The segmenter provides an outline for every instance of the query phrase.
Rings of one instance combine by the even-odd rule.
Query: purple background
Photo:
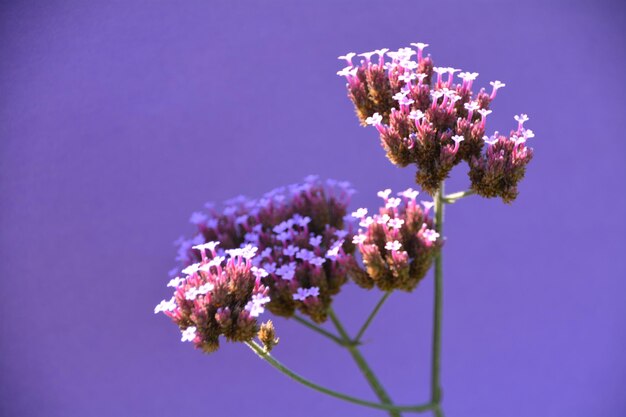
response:
[[[446,213],[445,292],[443,348],[444,405],[448,416],[622,416],[626,414],[626,220],[625,50],[626,9],[617,1],[442,1],[289,1],[121,2],[4,2],[0,10],[0,280],[0,416],[380,416],[384,413],[337,401],[299,386],[260,361],[243,345],[227,345],[209,357],[180,342],[179,332],[164,316],[153,316],[153,306],[170,293],[165,286],[175,253],[172,241],[193,229],[186,219],[207,200],[222,200],[241,193],[253,196],[311,173],[351,181],[359,191],[351,208],[379,204],[375,192],[388,186],[398,190],[412,185],[413,169],[395,169],[384,157],[374,130],[360,129],[337,72],[342,66],[336,55],[425,41],[436,64],[480,72],[478,86],[498,78],[507,83],[495,102],[488,130],[509,130],[517,113],[529,113],[536,155],[514,205],[472,197],[448,208]],[[432,288],[431,276],[412,294],[395,294],[367,334],[364,351],[396,402],[427,402]],[[282,340],[275,355],[307,377],[361,397],[374,399],[347,353],[292,322],[275,320]],[[356,329],[379,295],[349,285],[334,304],[351,329]],[[468,186],[464,169],[456,170],[447,190],[456,191]]]

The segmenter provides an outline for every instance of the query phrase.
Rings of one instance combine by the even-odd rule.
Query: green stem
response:
[[[433,408],[435,416],[439,417],[443,417],[443,412],[440,407],[442,396],[440,377],[441,334],[442,310],[443,273],[442,262],[442,251],[440,250],[435,260],[434,276],[434,291],[433,324],[432,349],[431,380],[431,403],[437,406]],[[444,207],[444,183],[442,180],[439,190],[435,195],[435,229],[443,237]]]
[[[447,204],[452,204],[461,199],[468,196],[475,194],[476,193],[472,190],[465,190],[467,191],[463,191],[454,193],[448,195],[442,196],[442,201]]]
[[[299,323],[320,334],[328,338],[341,346],[345,346],[344,340],[335,335],[330,332],[303,318],[296,315],[292,317]]]
[[[363,335],[384,303],[391,294],[391,291],[387,291],[381,298],[376,305],[359,331],[354,339],[354,342],[359,343]]]
[[[399,406],[388,404],[381,404],[364,400],[341,393],[319,385],[308,380],[292,371],[273,357],[254,341],[244,343],[262,359],[282,373],[302,384],[317,391],[342,400],[367,407],[394,412],[412,412],[419,413],[434,409],[436,405],[430,403],[421,405],[407,406]]]
[[[357,347],[353,344],[348,344],[346,346],[360,370],[379,399],[383,404],[392,405],[391,399],[369,366]],[[328,312],[331,319],[341,337],[344,341],[348,342],[352,340],[332,309],[331,307]],[[390,417],[401,417],[400,413],[396,410],[389,410]]]

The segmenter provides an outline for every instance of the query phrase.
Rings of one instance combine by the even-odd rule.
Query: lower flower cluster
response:
[[[292,317],[297,310],[319,324],[325,321],[334,296],[349,279],[364,289],[413,291],[425,276],[443,244],[443,237],[436,231],[430,212],[435,204],[431,201],[416,202],[419,192],[410,188],[393,196],[390,188],[377,193],[384,201],[377,214],[369,215],[367,209],[361,208],[348,215],[347,208],[352,190],[347,182],[323,181],[311,175],[304,182],[273,190],[257,200],[240,197],[226,201],[224,209],[217,210],[213,204],[207,205],[208,213],[195,212],[189,220],[198,227],[192,239],[179,239],[178,261],[183,265],[182,274],[170,280],[168,286],[175,288],[174,297],[157,305],[155,312],[164,312],[181,328],[183,341],[190,341],[205,352],[215,351],[219,346],[220,335],[232,342],[250,342],[256,334],[268,351],[277,343],[272,321],[260,324],[257,318],[267,309],[277,316]],[[485,173],[485,182],[491,178]]]
[[[173,297],[169,300],[163,300],[155,309],[155,313],[163,312],[177,324],[182,332],[181,340],[191,342],[198,348],[208,353],[219,349],[219,338],[222,334],[227,341],[240,342],[251,341],[259,330],[258,318],[264,311],[264,307],[270,300],[267,287],[260,280],[266,273],[263,269],[255,267],[252,262],[258,249],[250,245],[240,249],[228,250],[221,257],[216,251],[219,242],[209,242],[192,248],[200,253],[201,261],[185,267],[181,276],[173,278],[168,285],[175,288]],[[266,324],[262,327],[266,328],[272,324]]]
[[[278,316],[291,317],[297,309],[318,323],[327,320],[327,311],[333,297],[347,281],[350,271],[355,269],[351,229],[345,227],[344,219],[352,190],[348,183],[331,180],[324,182],[312,175],[302,183],[279,188],[266,193],[261,199],[255,200],[242,197],[227,201],[225,207],[220,211],[210,204],[208,214],[195,213],[190,220],[198,226],[198,233],[191,240],[181,240],[178,260],[187,265],[197,261],[198,254],[191,249],[193,245],[217,240],[227,249],[237,248],[247,244],[254,244],[260,250],[253,263],[265,271],[262,281],[267,288],[270,299],[267,308]]]

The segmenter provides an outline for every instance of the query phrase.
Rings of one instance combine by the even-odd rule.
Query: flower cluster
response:
[[[489,163],[490,157],[481,155],[485,142],[490,140],[485,134],[486,119],[491,112],[490,105],[498,90],[506,85],[498,81],[491,82],[492,89],[489,94],[482,88],[475,94],[472,89],[477,73],[462,72],[458,69],[447,67],[434,67],[431,57],[422,55],[427,44],[414,43],[415,49],[402,48],[395,52],[385,49],[359,54],[363,58],[357,66],[353,64],[355,52],[339,57],[349,65],[337,73],[347,79],[348,96],[355,105],[357,114],[362,124],[375,126],[380,136],[381,142],[390,162],[402,167],[415,163],[417,167],[416,182],[432,195],[455,165],[464,160],[478,168],[471,178],[480,177],[477,183],[472,183],[473,190],[486,197],[501,196],[506,200],[512,194],[505,189],[514,188],[523,175],[523,169],[515,169],[515,175],[502,164]],[[526,148],[525,143],[517,141],[516,145],[520,152],[531,154]],[[529,161],[521,162],[524,158],[516,158],[516,167],[522,167]],[[494,175],[505,180],[495,181],[481,179]],[[515,135],[525,138],[532,137],[523,130]],[[478,173],[483,165],[484,176]],[[455,75],[461,81],[456,83]],[[509,140],[516,141],[512,135]]]
[[[492,137],[485,140],[488,145],[486,153],[478,157],[473,157],[470,161],[470,169],[469,174],[472,184],[472,189],[480,195],[487,197],[501,197],[505,203],[512,202],[518,195],[517,185],[524,176],[526,167],[533,155],[533,149],[525,146],[526,140],[534,136],[533,132],[529,129],[523,129],[523,123],[529,119],[525,114],[514,117],[518,122],[518,129],[511,132],[509,137],[499,135],[497,131]]]
[[[198,232],[191,240],[179,240],[180,246],[178,260],[186,265],[196,262],[198,254],[191,249],[193,245],[219,240],[226,249],[237,248],[252,244],[259,248],[259,255],[254,258],[253,265],[263,269],[262,283],[268,287],[271,301],[266,306],[275,315],[291,317],[297,309],[316,322],[326,321],[328,307],[355,267],[356,262],[351,255],[355,250],[349,228],[344,227],[349,199],[353,191],[348,183],[329,180],[324,183],[315,176],[310,176],[301,184],[295,184],[270,191],[258,200],[240,197],[227,201],[223,210],[218,210],[212,205],[208,205],[208,213],[193,213],[191,220],[198,228]]]
[[[217,350],[219,346],[219,336],[223,335],[228,341],[241,342],[251,341],[259,329],[257,318],[264,312],[264,307],[270,300],[267,287],[260,280],[266,273],[263,269],[255,267],[253,263],[258,248],[248,245],[241,249],[225,250],[223,257],[215,250],[219,243],[215,241],[193,246],[193,250],[200,254],[200,261],[188,266],[182,271],[183,275],[173,278],[168,285],[175,288],[173,297],[169,300],[164,300],[156,306],[154,313],[163,312],[179,326],[182,332],[182,341],[193,342],[195,346],[207,353]],[[262,333],[268,333],[266,324]]]
[[[375,285],[382,290],[386,291],[397,289],[412,291],[427,272],[443,243],[443,239],[434,229],[433,221],[428,217],[428,213],[433,206],[433,202],[423,201],[424,210],[415,200],[419,192],[409,188],[397,195],[401,197],[390,197],[391,190],[387,189],[378,193],[385,203],[379,210],[379,214],[367,217],[367,210],[362,208],[351,214],[360,220],[359,226],[363,227],[353,239],[362,255],[367,273],[352,277],[357,284],[365,288],[371,288]]]

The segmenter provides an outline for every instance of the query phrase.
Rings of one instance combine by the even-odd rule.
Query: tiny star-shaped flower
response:
[[[464,137],[460,135],[453,135],[451,139],[457,144],[458,144],[463,141],[464,141]]]
[[[397,93],[393,96],[393,99],[397,101],[400,101],[404,99],[408,93],[408,91],[404,90]]]
[[[522,114],[520,115],[515,115],[514,118],[518,123],[522,124],[527,121],[529,120],[529,118],[527,114]]]
[[[198,287],[198,293],[201,294],[206,294],[214,289],[214,284],[208,282]]]
[[[360,234],[353,236],[352,244],[363,244],[366,239],[366,235]]]
[[[183,268],[182,272],[187,275],[192,275],[197,272],[199,268],[202,265],[199,263],[195,263],[194,264],[187,266],[184,270]]]
[[[383,214],[383,215],[378,217],[376,221],[378,224],[382,224],[384,225],[388,223],[388,221],[392,218],[387,214]]]
[[[184,278],[179,277],[175,277],[168,282],[167,286],[177,288],[182,283],[186,281]]]
[[[199,212],[193,212],[189,220],[191,224],[200,224],[204,223],[208,220],[208,216],[206,214]]]
[[[419,191],[410,188],[398,193],[398,195],[408,199],[415,200],[415,198],[419,195]]]
[[[251,272],[255,275],[256,278],[263,278],[268,276],[269,274],[265,269],[254,266],[251,268]]]
[[[308,261],[309,263],[319,267],[320,266],[326,262],[326,259],[319,257],[314,257]]]
[[[480,107],[478,103],[474,101],[467,103],[464,104],[464,108],[469,111],[475,111],[479,109]]]
[[[314,247],[319,247],[322,241],[322,236],[318,235],[316,236],[314,236],[310,237],[309,242],[310,245]]]
[[[309,291],[308,293],[307,289],[302,288],[298,288],[295,294],[293,294],[293,299],[297,301],[304,301],[309,295]]]
[[[430,210],[431,209],[435,206],[435,202],[434,201],[430,201],[422,200],[421,202],[423,206],[424,206],[426,210]]]
[[[428,44],[419,42],[417,43],[411,43],[412,46],[415,46],[418,50],[422,50],[430,45]]]
[[[181,340],[183,342],[192,342],[196,337],[196,333],[197,329],[195,326],[191,326],[182,331],[182,335]]]
[[[283,254],[291,257],[292,256],[293,256],[298,252],[299,248],[293,245],[290,245],[283,249]]]
[[[426,115],[420,110],[412,110],[409,114],[408,118],[415,120],[421,120]]]
[[[352,60],[352,59],[355,55],[356,57],[356,53],[352,52],[350,52],[345,55],[339,56],[338,59],[342,60],[342,59],[347,61],[350,65]]]
[[[319,287],[315,286],[308,289],[308,295],[314,297],[320,296],[319,295]]]
[[[417,75],[415,73],[409,72],[405,72],[405,73],[399,76],[398,77],[399,80],[403,81],[408,84],[412,81],[412,80],[417,79]]]
[[[169,300],[163,300],[155,307],[154,312],[156,314],[160,312],[168,311],[172,311],[176,309],[176,305],[174,296]]]
[[[371,125],[375,125],[373,126],[380,125],[382,122],[382,117],[379,113],[375,113],[370,117],[366,118],[366,124]]]
[[[379,191],[377,194],[377,196],[386,200],[390,194],[391,193],[391,189],[386,189],[382,191]]]
[[[209,242],[193,246],[192,247],[193,249],[202,250],[202,249],[206,250],[207,249],[211,251],[214,251],[215,249],[220,243],[219,241],[213,241]]]
[[[386,208],[394,208],[398,207],[401,202],[401,199],[392,197],[393,198],[389,198],[386,203]]]
[[[424,229],[423,235],[427,240],[431,242],[435,242],[440,235],[439,233],[434,230],[430,229],[426,229],[425,231]]]
[[[370,225],[374,223],[374,219],[371,217],[365,217],[360,221],[359,226],[366,228],[370,226]]]
[[[386,249],[392,251],[396,251],[400,250],[401,246],[402,246],[400,242],[396,240],[389,242],[386,243],[385,248]]]
[[[483,119],[487,117],[486,116],[492,113],[492,110],[484,109],[479,109],[477,112],[481,115]]]
[[[494,134],[490,137],[486,136],[486,135],[482,137],[483,141],[489,145],[494,145],[497,141],[498,143],[498,136]]]
[[[394,218],[390,220],[389,219],[388,226],[394,229],[400,229],[404,223],[404,220],[398,218]]]

